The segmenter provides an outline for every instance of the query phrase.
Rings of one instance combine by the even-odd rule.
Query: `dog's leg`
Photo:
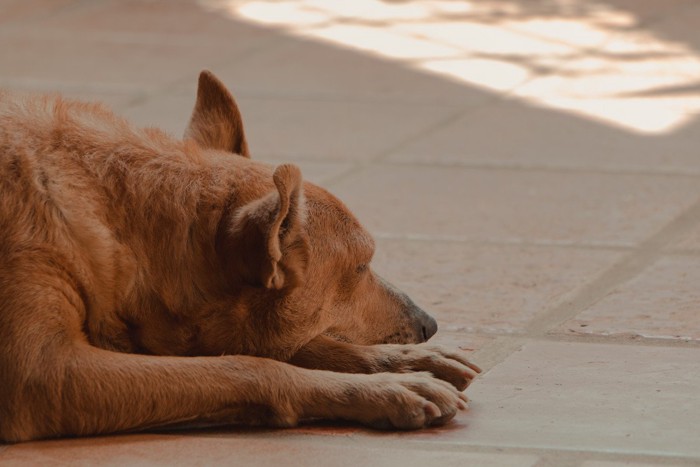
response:
[[[72,348],[58,368],[62,378],[36,383],[29,390],[35,391],[31,401],[25,401],[23,424],[1,435],[9,441],[66,435],[86,435],[142,429],[188,422],[222,423],[284,427],[293,426],[301,419],[343,419],[357,421],[380,428],[413,429],[448,421],[466,401],[455,389],[425,373],[409,374],[354,375],[302,369],[277,361],[247,356],[197,357],[160,357],[119,354],[82,346]]]
[[[84,435],[131,430],[188,422],[262,424],[270,426],[288,426],[307,418],[342,419],[358,421],[375,427],[412,429],[448,421],[464,403],[464,398],[451,386],[424,373],[400,375],[394,374],[356,375],[304,369],[269,359],[241,356],[201,357],[164,357],[115,353],[88,345],[82,330],[85,319],[80,294],[52,276],[34,286],[11,287],[1,281],[3,297],[9,298],[0,305],[0,440],[11,442],[64,435]]]
[[[321,335],[312,340],[292,357],[290,363],[305,368],[326,370],[349,373],[361,373],[429,371],[436,377],[450,383],[461,391],[465,389],[476,375],[481,372],[479,367],[468,361],[463,352],[450,350],[443,347],[426,344],[408,345],[385,344],[365,346],[346,343]]]

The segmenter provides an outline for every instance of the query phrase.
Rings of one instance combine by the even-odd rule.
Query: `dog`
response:
[[[375,242],[344,204],[324,189],[303,180],[299,169],[290,163],[274,167],[251,160],[239,109],[230,92],[212,73],[200,73],[196,101],[183,141],[154,128],[137,129],[102,106],[50,96],[17,97],[4,92],[0,99],[0,440],[7,443],[62,436],[82,436],[176,426],[237,424],[287,428],[307,419],[347,420],[380,429],[414,429],[447,423],[468,401],[462,392],[480,371],[462,352],[424,344],[437,330],[436,321],[369,268]]]

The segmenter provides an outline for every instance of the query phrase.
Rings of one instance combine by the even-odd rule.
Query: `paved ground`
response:
[[[102,99],[139,124],[156,124],[180,135],[190,114],[198,70],[209,67],[235,91],[246,119],[253,155],[261,160],[298,162],[307,176],[344,198],[379,240],[376,268],[410,293],[440,320],[439,342],[474,350],[472,359],[488,370],[469,390],[472,408],[446,428],[414,433],[376,433],[350,426],[315,426],[283,431],[218,430],[192,433],[157,433],[0,446],[0,465],[373,465],[595,466],[700,464],[700,156],[700,6],[690,0],[524,1],[408,1],[388,0],[264,2],[250,1],[0,0],[0,86],[21,91],[58,91],[86,99]]]

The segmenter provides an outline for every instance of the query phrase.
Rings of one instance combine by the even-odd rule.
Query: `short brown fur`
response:
[[[325,190],[302,180],[300,170],[293,165],[271,166],[250,160],[240,113],[233,97],[211,73],[203,71],[192,117],[184,140],[175,140],[157,129],[136,129],[101,106],[65,100],[56,96],[16,97],[0,93],[0,400],[0,440],[10,442],[69,435],[87,435],[181,424],[236,424],[290,426],[305,418],[348,419],[379,428],[411,429],[447,422],[467,400],[461,392],[479,370],[460,353],[433,346],[418,345],[436,331],[435,321],[369,269],[374,242],[344,205]]]

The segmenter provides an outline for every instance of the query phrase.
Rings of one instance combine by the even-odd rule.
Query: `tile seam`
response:
[[[590,306],[605,297],[609,292],[630,279],[634,277],[664,254],[664,248],[670,245],[682,235],[700,222],[700,200],[697,201],[656,233],[641,243],[638,248],[632,251],[598,277],[581,288],[571,300],[562,303],[534,318],[526,328],[526,332],[542,335],[547,334],[553,327],[571,319]]]
[[[528,172],[567,173],[613,175],[644,176],[677,177],[695,178],[700,177],[700,168],[686,172],[682,170],[663,170],[627,169],[623,167],[615,168],[555,165],[537,164],[521,164],[499,163],[493,164],[485,163],[453,162],[382,160],[380,165],[386,166],[424,168],[453,169],[467,169],[476,170]]]
[[[457,169],[468,170],[525,172],[538,172],[562,174],[571,173],[578,174],[635,176],[696,179],[700,177],[700,169],[678,170],[629,169],[622,167],[612,167],[608,168],[602,167],[567,166],[528,164],[499,164],[459,162],[419,161],[407,161],[371,158],[361,162],[352,159],[340,158],[330,160],[314,157],[294,155],[291,160],[289,155],[265,152],[257,154],[258,158],[283,159],[293,162],[332,162],[366,166],[372,164],[383,167],[434,168],[434,169],[451,170]],[[340,100],[318,100],[313,102],[356,103],[370,103],[360,101]],[[402,105],[402,102],[391,102],[390,104]],[[453,108],[448,106],[436,105],[435,107]],[[415,106],[410,103],[406,106]]]
[[[533,455],[541,457],[546,455],[579,457],[584,455],[587,459],[616,461],[625,460],[641,460],[663,462],[674,462],[684,465],[689,462],[696,462],[700,457],[692,455],[688,456],[618,452],[597,450],[551,448],[543,447],[505,446],[489,444],[466,444],[455,441],[437,441],[414,439],[402,439],[402,434],[390,434],[376,438],[371,436],[375,433],[368,430],[342,436],[324,435],[291,432],[282,434],[284,438],[293,438],[304,443],[313,444],[317,443],[319,438],[323,438],[324,444],[351,449],[356,447],[346,443],[350,441],[361,441],[364,448],[381,450],[386,448],[386,441],[404,441],[410,450],[441,451],[495,454],[499,453],[514,455]],[[207,434],[197,435],[193,436],[207,437]]]
[[[444,236],[428,234],[396,234],[388,232],[376,232],[372,232],[375,239],[381,241],[390,241],[422,243],[429,242],[447,244],[463,244],[468,246],[481,247],[493,246],[500,247],[509,247],[571,249],[619,252],[624,252],[637,250],[636,245],[621,243],[573,242],[537,240],[530,240],[514,238],[510,239],[506,238],[490,240],[481,238],[474,238],[458,236]]]
[[[192,105],[194,105],[196,94],[196,81],[193,82],[189,76],[182,76],[152,88],[151,90],[141,94],[138,99],[134,99],[130,102],[120,108],[119,111],[123,112],[137,105],[143,105],[159,97],[168,97],[171,93],[175,94],[184,95],[184,90],[178,88],[182,86],[191,86],[191,93]],[[210,65],[210,69],[214,70],[218,67],[223,67],[231,64],[238,60],[244,60],[260,51],[270,47],[273,47],[284,38],[276,36],[267,40],[262,40],[248,48],[230,56],[216,64]],[[183,118],[189,118],[188,116]]]
[[[461,117],[473,109],[467,109],[461,108],[456,111],[450,113],[446,116],[416,132],[415,132],[386,149],[379,152],[372,157],[364,161],[357,163],[345,170],[326,180],[324,184],[331,187],[335,184],[363,170],[368,167],[375,165],[384,157],[420,138],[428,135]]]
[[[574,338],[553,332],[555,327],[573,318],[590,306],[603,298],[612,290],[635,276],[665,254],[665,250],[671,243],[700,222],[700,200],[697,201],[656,233],[643,242],[638,249],[633,250],[614,265],[583,287],[571,298],[539,314],[529,321],[522,334],[511,336],[500,336],[474,353],[473,359],[487,370],[501,363],[520,349],[529,340],[545,340],[565,342],[599,343],[698,348],[698,342],[676,341],[669,339],[637,338],[631,340],[629,336],[583,336]],[[489,335],[477,332],[476,335]]]
[[[700,348],[700,340],[694,339],[684,339],[653,337],[629,334],[604,335],[590,334],[583,335],[559,333],[535,334],[501,333],[475,330],[467,331],[461,331],[445,330],[451,334],[461,334],[472,339],[482,337],[493,339],[510,340],[522,344],[532,341],[541,341],[565,343],[595,344],[601,344],[650,347],[683,348],[695,349]],[[482,349],[477,349],[473,354],[478,354]]]

